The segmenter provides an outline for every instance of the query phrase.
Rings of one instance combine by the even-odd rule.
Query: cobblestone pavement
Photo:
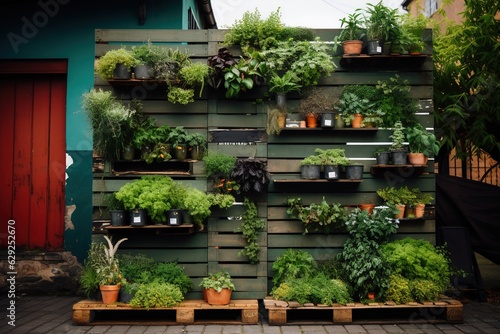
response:
[[[81,299],[73,296],[24,296],[16,300],[15,307],[15,327],[9,324],[9,301],[3,295],[0,301],[2,319],[0,325],[0,333],[19,333],[26,334],[36,333],[59,334],[65,333],[106,334],[216,334],[252,334],[256,333],[265,334],[357,334],[394,334],[401,333],[416,334],[423,333],[436,334],[481,333],[500,334],[500,303],[486,303],[467,301],[464,305],[464,324],[426,324],[348,325],[307,325],[269,326],[266,318],[261,314],[260,325],[209,325],[133,326],[113,325],[77,326],[72,323],[72,305]]]

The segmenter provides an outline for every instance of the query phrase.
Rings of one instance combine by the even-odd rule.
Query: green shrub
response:
[[[439,296],[442,291],[438,284],[434,283],[433,281],[420,279],[410,280],[410,287],[412,296],[415,301],[419,302],[434,301],[438,300]]]
[[[398,304],[404,304],[413,301],[411,290],[408,279],[406,279],[400,275],[391,275],[389,285],[385,293],[385,298]]]
[[[182,302],[184,298],[180,289],[180,288],[175,285],[167,283],[152,282],[145,284],[141,284],[130,302],[130,306],[145,308],[148,310],[151,308],[166,307],[170,307],[175,306]]]
[[[273,282],[275,286],[279,286],[282,283],[292,278],[311,277],[317,272],[317,265],[313,257],[305,251],[293,249],[286,249],[276,260],[273,264],[272,268],[274,272],[273,277]]]
[[[401,240],[393,241],[382,246],[382,255],[388,266],[393,274],[398,274],[410,280],[422,279],[434,282],[441,292],[445,291],[450,283],[450,278],[453,273],[450,260],[443,248],[435,247],[427,241],[410,238],[406,238]]]
[[[176,286],[180,289],[183,294],[185,294],[191,290],[193,284],[190,278],[184,271],[182,267],[178,264],[174,262],[163,262],[159,263],[152,269],[153,281],[160,283],[167,283],[172,284]]]

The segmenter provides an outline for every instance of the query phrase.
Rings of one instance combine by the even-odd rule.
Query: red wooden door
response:
[[[65,154],[66,74],[37,74],[36,66],[19,68],[20,74],[12,74],[15,68],[0,62],[0,142],[2,146],[2,161],[0,161],[0,190],[1,194],[0,215],[0,247],[5,249],[7,242],[8,224],[15,227],[15,240],[16,248],[42,248],[48,250],[61,249],[63,245],[65,198]],[[46,71],[46,64],[39,64]],[[33,73],[21,73],[28,71]]]

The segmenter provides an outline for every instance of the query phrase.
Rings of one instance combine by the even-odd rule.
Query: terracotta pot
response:
[[[425,208],[425,204],[419,204],[415,205],[415,217],[418,218],[422,218],[424,215]]]
[[[345,41],[341,44],[343,44],[344,55],[357,55],[361,54],[363,44],[361,40],[348,40],[350,41]]]
[[[361,210],[365,210],[368,211],[368,212],[370,216],[373,212],[373,210],[375,206],[375,204],[361,204],[358,206]]]
[[[118,301],[119,294],[121,287],[120,285],[100,285],[100,289],[102,297],[103,303],[105,304],[109,304],[114,303]]]
[[[353,120],[352,119],[351,124],[352,128],[361,128],[361,126],[363,119],[363,115],[361,114],[355,114]]]
[[[396,213],[395,218],[400,219],[404,217],[405,211],[405,205],[403,204],[398,204],[397,203],[396,208],[400,210],[399,214],[397,214]]]
[[[232,291],[231,289],[223,289],[219,292],[211,288],[210,289],[206,289],[206,295],[208,304],[213,305],[225,305],[229,304]]]
[[[408,153],[407,155],[409,163],[413,165],[426,165],[428,160],[427,156],[426,156],[422,153]]]
[[[318,124],[317,116],[315,115],[307,115],[306,118],[306,123],[308,128],[316,128]]]
[[[368,292],[367,296],[369,300],[375,300],[375,293],[373,292]]]
[[[286,122],[286,114],[280,114],[278,117],[278,124],[279,128],[285,128]]]

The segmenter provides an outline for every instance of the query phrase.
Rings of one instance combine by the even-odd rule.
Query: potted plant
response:
[[[187,143],[190,138],[190,136],[188,132],[185,128],[181,126],[174,127],[176,128],[171,128],[167,138],[168,142],[172,143],[173,149],[173,157],[178,160],[186,160],[188,152],[188,145]]]
[[[278,109],[286,113],[287,110],[286,105],[286,94],[293,91],[300,91],[302,86],[298,82],[300,81],[298,77],[291,71],[287,71],[281,76],[273,72],[268,82],[269,91],[276,94],[276,104]]]
[[[154,65],[162,60],[162,49],[158,46],[153,45],[150,41],[149,43],[138,46],[132,46],[131,52],[133,56],[137,59],[138,63],[134,66],[134,79],[150,79],[154,77]]]
[[[224,75],[227,69],[236,64],[236,61],[234,57],[231,53],[228,48],[224,47],[219,49],[217,55],[214,55],[208,58],[208,64],[212,69],[207,80],[208,80],[209,85],[216,89],[220,88],[225,82]]]
[[[213,191],[217,193],[221,193],[225,194],[237,189],[238,185],[230,177],[231,173],[234,168],[237,158],[233,156],[225,154],[221,152],[212,151],[208,151],[208,154],[203,157],[204,166],[205,174],[208,178],[212,180],[213,186]]]
[[[207,149],[207,141],[206,136],[200,133],[193,133],[188,136],[187,143],[189,153],[189,157],[194,160],[201,160]]]
[[[405,134],[404,133],[404,128],[401,122],[399,121],[394,124],[393,133],[389,136],[392,141],[392,143],[389,149],[391,153],[392,164],[399,165],[403,165],[407,163],[407,151],[404,145]]]
[[[224,69],[224,86],[226,90],[225,94],[226,98],[235,98],[239,96],[241,92],[245,92],[252,89],[256,83],[260,84],[263,79],[262,79],[267,71],[266,65],[261,56],[258,52],[253,52],[249,58],[240,57],[239,61],[229,67]]]
[[[405,186],[398,188],[388,186],[377,190],[377,194],[387,203],[395,206],[399,211],[396,218],[403,218],[405,214],[405,209],[407,205],[409,206],[416,202],[416,196],[414,192],[413,192]]]
[[[406,215],[412,214],[415,218],[420,218],[424,217],[425,205],[430,204],[431,204],[434,199],[434,197],[429,193],[422,193],[420,189],[418,188],[414,188],[410,190],[415,196],[414,202],[410,204],[411,212],[406,211]]]
[[[368,128],[376,128],[382,125],[383,121],[384,113],[381,109],[375,109],[375,105],[374,107],[375,110],[368,111],[366,115],[363,116],[363,121],[362,119],[361,127]]]
[[[262,193],[266,191],[270,180],[270,175],[267,169],[267,161],[253,158],[246,159],[237,159],[229,177],[239,185],[239,191],[244,193],[247,196],[254,196]]]
[[[301,169],[300,167],[301,174],[301,178],[304,179],[320,179],[321,167],[323,163],[323,162],[320,156],[316,155],[311,155],[309,156],[304,158],[301,162]]]
[[[106,205],[109,210],[110,216],[110,222],[111,226],[125,226],[128,219],[127,213],[122,202],[116,198],[116,192],[113,193],[108,195],[106,199]]]
[[[312,203],[309,205],[303,205],[301,199],[302,198],[292,198],[287,201],[288,205],[287,214],[291,215],[292,217],[297,218],[304,224],[304,235],[312,231],[320,231],[326,234],[339,230],[344,224],[347,219],[347,210],[339,203],[328,204],[324,197],[323,198],[320,204]]]
[[[382,260],[381,247],[388,242],[389,237],[397,232],[398,222],[394,217],[396,211],[393,205],[387,206],[376,206],[371,215],[367,211],[354,208],[348,216],[345,226],[348,233],[342,252],[337,255],[337,260],[340,261],[341,267],[346,274],[348,283],[350,283],[360,301],[366,300],[369,292],[373,292],[378,296],[387,288],[390,274],[390,272]]]
[[[93,133],[93,147],[96,153],[107,161],[113,162],[120,159],[125,145],[128,144],[131,120],[134,116],[135,110],[131,109],[117,101],[110,91],[97,90],[93,89],[87,93],[83,94],[83,107],[92,126]]]
[[[120,239],[114,246],[109,236],[104,236],[108,246],[103,248],[104,252],[100,260],[94,263],[97,277],[99,284],[99,288],[101,292],[103,303],[108,304],[116,302],[122,285],[126,282],[120,270],[118,260],[115,256],[115,254],[120,244],[129,239],[125,238]]]
[[[388,165],[390,161],[390,152],[388,148],[378,148],[373,154],[376,159],[376,163],[380,165]]]
[[[364,167],[362,164],[358,163],[349,163],[344,166],[346,177],[347,179],[354,180],[359,180],[363,179],[363,173]]]
[[[410,54],[420,54],[425,47],[425,42],[423,38],[423,34],[424,30],[428,27],[430,23],[430,19],[423,14],[424,13],[420,13],[416,16],[410,14],[402,15],[399,18],[401,29],[408,35],[409,39],[408,50]]]
[[[381,1],[376,4],[368,3],[366,11],[367,16],[366,23],[368,42],[372,41],[376,41],[375,46],[375,52],[370,54],[378,54],[383,53],[383,48],[387,49],[386,54],[389,48],[388,48],[386,43],[391,43],[398,40],[400,34],[401,26],[400,28],[398,9],[392,9],[386,6]]]
[[[365,29],[361,11],[358,8],[354,13],[350,14],[346,17],[341,19],[341,28],[344,28],[339,36],[339,40],[343,43],[342,44],[344,51],[344,55],[357,55],[361,54],[363,44],[362,40],[365,34]]]
[[[318,88],[313,88],[308,94],[306,98],[300,100],[298,108],[300,114],[305,118],[307,126],[313,128],[317,126],[318,117],[322,114],[324,119],[322,122],[322,126],[327,127],[333,127],[334,118],[333,115],[333,111],[334,105],[336,101],[333,95],[326,92]]]
[[[408,138],[409,148],[408,159],[411,164],[416,165],[427,165],[427,157],[430,155],[437,155],[439,151],[439,143],[436,138],[434,134],[424,129],[422,125],[418,124],[418,125],[413,127],[409,127],[405,129],[407,140]]]
[[[208,276],[203,278],[199,285],[201,287],[204,289],[204,295],[208,304],[213,305],[225,305],[229,304],[232,292],[235,288],[234,284],[230,275],[227,271],[223,270],[213,274],[209,274]]]
[[[321,158],[324,171],[324,177],[331,180],[334,179],[338,179],[340,176],[340,168],[341,168],[349,163],[348,159],[345,155],[345,150],[341,148],[327,149],[325,150],[318,148],[314,151]]]
[[[337,109],[341,114],[346,125],[350,125],[354,128],[361,128],[364,116],[372,113],[376,106],[375,101],[371,100],[371,92],[375,90],[372,86],[364,85],[352,85],[344,87],[344,88],[338,100]]]
[[[138,60],[134,57],[132,53],[124,48],[119,48],[121,49],[116,49],[107,51],[103,56],[99,58],[98,63],[96,68],[96,72],[105,80],[116,79],[130,79],[131,75],[131,71],[134,66],[138,63]]]

